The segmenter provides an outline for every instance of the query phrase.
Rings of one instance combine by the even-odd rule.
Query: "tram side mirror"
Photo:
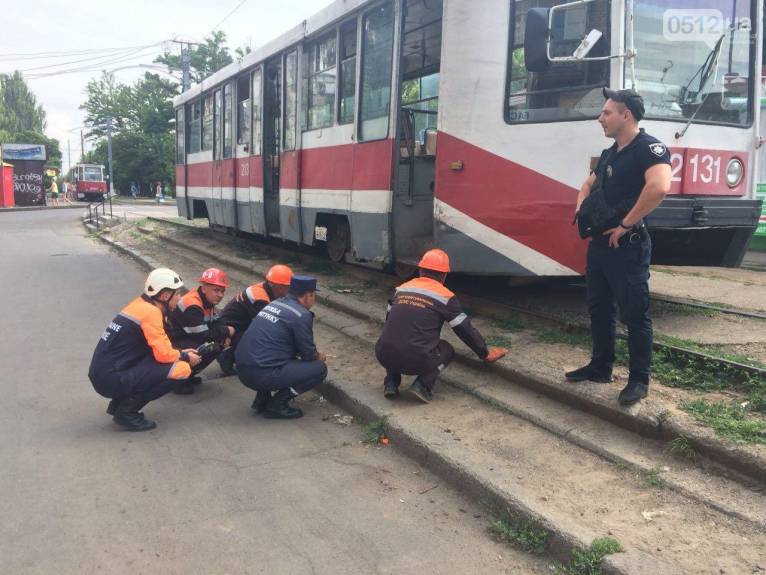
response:
[[[548,27],[549,19],[549,9],[545,8],[532,8],[527,12],[524,41],[524,47],[525,67],[528,72],[543,72],[549,67],[550,63],[547,54],[547,42],[549,37],[550,31]]]

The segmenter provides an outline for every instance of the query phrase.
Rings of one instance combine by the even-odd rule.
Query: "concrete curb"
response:
[[[457,350],[455,361],[470,367],[494,370],[503,377],[534,391],[607,421],[642,436],[669,442],[678,437],[685,437],[696,450],[710,459],[731,469],[752,478],[761,484],[766,476],[766,457],[760,457],[734,444],[723,443],[714,433],[696,425],[690,417],[688,421],[676,415],[659,410],[624,408],[613,401],[606,401],[589,393],[581,386],[562,387],[559,382],[544,379],[533,373],[502,364],[485,365],[480,361]],[[317,299],[326,306],[361,320],[383,324],[383,318],[372,313],[361,305],[327,291],[318,293]],[[172,237],[159,232],[158,237],[170,244],[188,249],[202,256],[216,259],[237,270],[262,277],[266,270],[259,271],[223,254],[217,253],[192,245],[187,245]]]
[[[370,421],[387,417],[387,434],[402,453],[423,465],[458,491],[496,510],[507,510],[522,520],[538,524],[549,533],[546,550],[551,557],[567,563],[575,549],[588,547],[598,535],[573,523],[568,518],[558,517],[541,507],[538,501],[516,495],[505,486],[492,478],[484,471],[469,468],[410,429],[398,422],[396,416],[386,412],[354,387],[337,380],[328,378],[319,389],[328,400],[350,413],[359,420]],[[605,557],[602,562],[602,572],[606,575],[655,575],[659,573],[672,575],[680,572],[673,567],[659,561],[654,557],[638,550],[628,550],[621,553]],[[121,252],[131,257],[147,270],[162,265],[144,254],[100,234],[99,239]],[[231,266],[251,274],[257,272],[238,263],[227,261]],[[96,230],[91,224],[85,224],[88,229]]]
[[[0,213],[7,212],[36,211],[56,210],[73,209],[80,209],[87,210],[87,205],[76,205],[57,206],[24,206],[4,207],[0,208]]]

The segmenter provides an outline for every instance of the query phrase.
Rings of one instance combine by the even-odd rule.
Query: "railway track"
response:
[[[538,393],[502,366],[483,366],[464,357],[445,372],[438,400],[422,410],[404,401],[391,403],[381,399],[372,349],[382,315],[378,292],[354,304],[331,285],[338,282],[371,281],[386,287],[397,282],[395,277],[345,265],[337,275],[325,274],[323,296],[319,306],[316,331],[324,350],[334,358],[330,376],[340,378],[327,390],[328,398],[353,411],[360,401],[366,404],[360,412],[389,418],[392,441],[422,459],[432,459],[422,449],[434,450],[460,467],[482,469],[483,481],[509,498],[522,497],[523,501],[536,501],[533,508],[546,526],[548,518],[617,537],[644,552],[686,567],[685,572],[714,573],[705,569],[690,569],[687,548],[694,548],[702,541],[704,557],[726,556],[727,573],[753,564],[755,555],[747,545],[759,545],[766,527],[766,509],[761,486],[704,456],[695,461],[679,461],[666,451],[666,437],[647,438],[595,414],[571,408],[577,401]],[[327,263],[302,253],[300,263],[295,253],[273,246],[259,246],[259,252],[268,256],[234,255],[242,243],[224,252],[220,240],[231,240],[203,229],[198,241],[170,241],[169,235],[147,231],[146,246],[161,258],[157,263],[176,266],[185,277],[214,262],[228,270],[237,290],[270,266],[272,258],[283,259],[307,272]],[[419,433],[420,446],[413,449],[397,431],[409,426]],[[471,492],[469,477],[454,476],[454,468],[444,475]],[[667,531],[684,534],[672,545],[663,533]],[[664,421],[665,431],[671,429],[671,421]],[[672,516],[675,526],[665,524]]]
[[[480,293],[487,286],[479,280],[478,284],[473,278],[472,282],[459,281],[455,289],[464,304],[471,308],[485,308],[490,304],[534,322],[541,321],[567,330],[589,334],[589,326],[587,322],[567,319],[565,314],[550,313],[525,306],[510,303],[509,298],[494,294]],[[653,344],[656,350],[664,350],[685,356],[691,359],[717,363],[747,375],[766,378],[766,368],[737,361],[705,352],[655,340]],[[655,301],[758,319],[766,319],[766,314],[703,304],[690,300],[652,296]],[[304,248],[294,250],[270,243],[258,244],[262,249],[291,258],[299,257],[312,258],[319,262],[324,261],[316,249]],[[348,270],[356,276],[393,286],[395,281],[394,277],[389,274],[349,264],[334,264]],[[194,226],[163,218],[149,217],[148,220],[178,228],[213,236],[232,237],[226,233],[209,228]],[[618,333],[619,338],[627,340],[625,333]]]

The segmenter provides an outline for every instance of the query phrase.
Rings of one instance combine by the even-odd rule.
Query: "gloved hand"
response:
[[[498,360],[503,357],[508,353],[508,349],[499,347],[488,347],[488,355],[483,360],[488,363],[492,363]]]

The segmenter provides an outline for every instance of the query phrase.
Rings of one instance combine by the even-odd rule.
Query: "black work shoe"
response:
[[[119,402],[113,417],[114,422],[130,431],[146,431],[156,428],[156,423],[145,418],[143,414],[139,411],[144,404],[133,397],[128,397]]]
[[[226,349],[218,356],[217,360],[222,371],[224,375],[228,376],[232,376],[237,374],[237,370],[235,365],[234,354],[230,352],[231,348]]]
[[[389,399],[393,399],[399,396],[399,385],[392,381],[384,381],[384,393],[383,391],[384,397]]]
[[[640,382],[631,382],[629,381],[625,388],[620,393],[618,399],[619,403],[624,406],[629,406],[648,396],[648,385]]]
[[[274,419],[295,419],[303,416],[302,410],[290,406],[289,403],[293,398],[292,392],[288,389],[283,389],[273,396],[266,405],[262,413],[265,418]]]
[[[179,395],[190,395],[195,393],[195,390],[191,381],[192,378],[189,378],[189,380],[185,380],[175,385],[173,389],[173,393]]]
[[[257,413],[261,413],[265,410],[266,406],[271,399],[272,395],[270,391],[258,391],[251,405],[251,409],[257,412]]]
[[[201,377],[196,375],[190,377],[186,380],[189,385],[193,385],[194,386],[202,384],[203,381]]]
[[[424,403],[430,403],[432,399],[432,393],[420,380],[416,379],[409,388],[408,392]]]
[[[598,369],[594,367],[589,362],[589,364],[581,368],[574,370],[565,373],[565,377],[569,381],[577,382],[582,381],[590,381],[600,383],[609,383],[613,381],[611,367],[604,369]]]
[[[106,410],[106,413],[113,416],[115,413],[119,404],[120,400],[116,398],[112,398],[114,399],[111,399]]]

